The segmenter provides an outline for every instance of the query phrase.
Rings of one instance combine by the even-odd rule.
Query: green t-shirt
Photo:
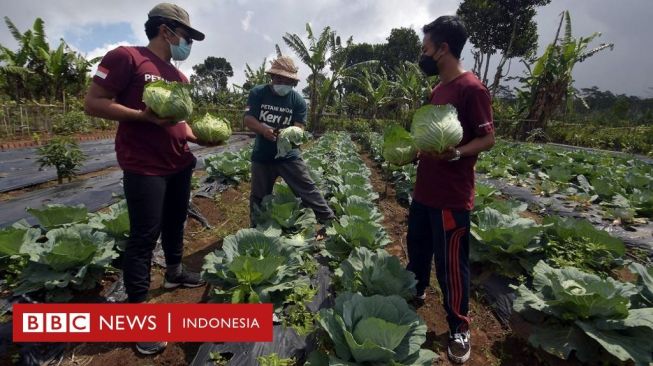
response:
[[[274,93],[269,84],[264,85],[259,85],[251,89],[248,99],[247,106],[246,115],[252,116],[260,122],[276,129],[281,129],[292,126],[296,123],[305,124],[307,108],[306,103],[301,95],[297,92],[293,90],[285,96],[280,96]],[[264,136],[257,134],[252,154],[252,161],[257,162],[269,162],[285,160],[295,160],[301,155],[298,149],[293,149],[283,158],[275,159],[277,152],[277,147],[276,142],[267,140]]]

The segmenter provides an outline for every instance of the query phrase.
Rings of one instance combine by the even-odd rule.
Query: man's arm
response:
[[[468,143],[457,148],[451,147],[443,152],[441,153],[419,152],[418,157],[421,155],[425,155],[436,160],[453,160],[456,156],[455,150],[459,150],[461,158],[468,156],[472,156],[477,155],[481,152],[488,150],[495,144],[495,138],[494,131],[483,136],[475,138]]]
[[[171,120],[161,119],[148,108],[142,111],[126,107],[116,102],[114,93],[92,81],[84,101],[84,109],[86,114],[101,118],[118,121],[129,121],[150,122],[162,126],[169,125]]]
[[[480,153],[488,150],[494,146],[495,142],[495,138],[494,131],[483,136],[474,139],[465,145],[458,148],[461,154],[461,157],[478,155]]]
[[[267,125],[259,122],[256,118],[250,115],[245,115],[244,122],[247,128],[252,131],[258,134],[262,135],[267,139],[271,141],[276,141],[276,136],[274,132],[274,129]]]
[[[491,102],[491,98],[487,89],[483,86],[471,89],[466,94],[464,107],[468,112],[471,120],[475,123],[473,127],[476,137],[464,145],[457,148],[451,148],[439,154],[426,154],[434,159],[443,160],[450,160],[456,157],[455,149],[460,152],[460,157],[474,156],[483,151],[489,150],[495,143],[495,138]]]

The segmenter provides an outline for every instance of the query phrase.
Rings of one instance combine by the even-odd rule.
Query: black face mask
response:
[[[434,60],[432,56],[425,55],[421,55],[420,59],[418,64],[421,70],[428,76],[432,76],[439,75],[439,71],[437,63],[438,62]]]

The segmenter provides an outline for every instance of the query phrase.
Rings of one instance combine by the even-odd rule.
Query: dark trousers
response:
[[[129,302],[135,303],[142,302],[146,300],[150,284],[150,274],[153,251],[160,235],[167,265],[176,265],[181,263],[183,252],[183,238],[184,228],[189,203],[191,186],[191,179],[194,163],[186,169],[173,175],[161,176],[148,176],[125,172],[123,181],[125,195],[129,211],[130,229],[130,236],[125,249],[123,264],[124,281]]]
[[[311,178],[307,167],[302,158],[297,159],[277,162],[264,163],[252,162],[252,168],[250,204],[250,219],[254,227],[254,206],[260,205],[263,198],[272,193],[275,182],[278,177],[282,177],[293,193],[301,199],[302,205],[313,210],[317,219],[321,223],[325,223],[336,218],[333,212]]]
[[[418,294],[422,294],[429,284],[432,260],[435,259],[436,274],[442,293],[449,326],[452,333],[465,331],[469,329],[470,318],[468,317],[469,289],[469,253],[470,215],[469,211],[455,211],[430,208],[417,202],[413,201],[409,210],[407,244],[409,262],[406,268],[414,273],[418,282],[417,287]]]

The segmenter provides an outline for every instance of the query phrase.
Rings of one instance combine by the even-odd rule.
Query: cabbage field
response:
[[[177,344],[154,358],[155,362],[200,365],[298,364],[315,365],[418,365],[447,364],[443,338],[446,326],[437,285],[429,290],[426,304],[415,304],[415,275],[405,270],[405,215],[416,173],[414,164],[399,166],[388,162],[383,133],[329,133],[314,139],[302,135],[288,140],[294,145],[303,144],[303,156],[312,177],[337,216],[323,241],[315,241],[316,218],[281,180],[255,213],[258,225],[250,229],[247,216],[251,144],[246,144],[203,155],[203,168],[198,171],[193,203],[205,223],[190,218],[186,228],[190,263],[209,282],[206,290],[180,289],[164,293],[156,290],[161,268],[154,270],[154,300],[160,302],[273,303],[275,314],[275,342],[259,344]],[[472,215],[472,365],[491,364],[595,364],[599,363],[648,365],[652,360],[649,338],[653,337],[653,305],[652,228],[653,166],[634,157],[501,141],[490,151],[482,154],[477,165],[478,184],[475,209]],[[51,204],[26,210],[29,217],[0,229],[0,258],[2,277],[2,323],[11,324],[11,304],[18,302],[121,301],[119,258],[130,229],[125,202],[113,199],[115,203],[94,213],[82,205]],[[120,359],[126,364],[140,364],[128,345],[105,347],[98,344],[49,344],[47,357],[30,347],[7,344],[8,353],[45,357],[73,366],[79,359],[92,365]],[[408,136],[395,128],[388,135]]]
[[[260,19],[268,15],[249,1],[187,2],[166,21],[149,16],[143,33],[144,8],[126,15],[119,4],[79,2],[73,7],[46,2],[37,10],[28,0],[3,7],[4,33],[0,46],[0,365],[97,366],[185,365],[198,366],[448,366],[449,321],[434,270],[423,294],[414,273],[408,270],[407,228],[419,164],[437,160],[424,187],[444,198],[458,182],[442,178],[471,175],[471,150],[481,151],[475,166],[475,204],[470,216],[469,276],[453,276],[453,288],[469,278],[470,366],[653,365],[653,90],[647,81],[646,49],[632,39],[641,35],[650,1],[628,6],[613,0],[590,12],[584,2],[540,0],[518,1],[462,0],[435,5],[346,2],[276,2],[273,12],[284,14],[283,23]],[[123,178],[126,170],[171,171],[191,161],[187,148],[196,156],[188,212],[172,211],[184,218],[182,266],[167,266],[160,233],[152,254],[150,276],[140,281],[149,303],[166,308],[173,304],[260,304],[273,313],[271,342],[170,342],[164,347],[144,347],[148,332],[138,333],[139,345],[156,353],[145,356],[130,342],[86,342],[25,343],[13,337],[24,323],[20,304],[92,304],[94,310],[127,302],[124,261],[132,231]],[[309,206],[324,204],[303,202],[281,177],[269,185],[268,196],[258,198],[251,175],[285,173],[290,165],[301,167],[302,192],[315,197],[318,190],[335,215],[324,225]],[[252,172],[252,158],[294,158],[298,150],[306,170],[297,161]],[[174,278],[173,270],[182,268],[203,278]],[[451,166],[468,166],[469,172],[435,171],[456,160]],[[184,327],[185,336],[205,335],[199,328]],[[461,305],[462,296],[451,290],[450,305]],[[166,215],[174,195],[170,189],[162,206]],[[465,230],[453,232],[452,248]],[[449,264],[438,273],[457,271]],[[135,42],[146,48],[126,49]]]

